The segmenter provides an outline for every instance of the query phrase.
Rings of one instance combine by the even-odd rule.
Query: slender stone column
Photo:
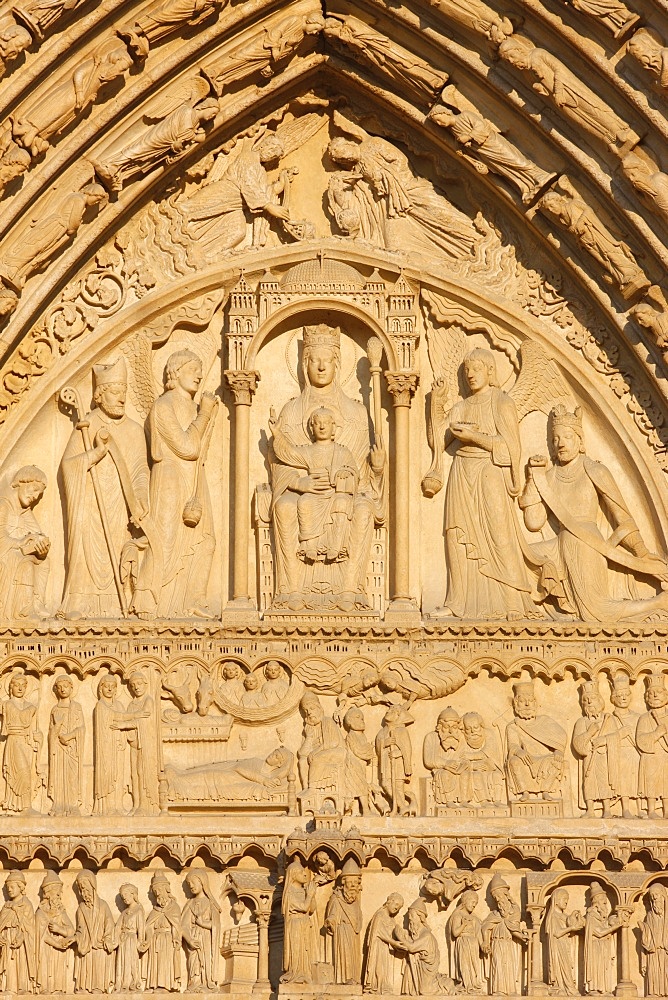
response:
[[[248,571],[248,555],[250,527],[249,464],[249,445],[250,409],[260,376],[259,371],[229,370],[225,372],[226,381],[234,396],[235,414],[234,506],[233,551],[233,597],[232,606],[239,608],[252,608],[256,604],[250,599]]]
[[[544,980],[544,975],[540,934],[540,928],[545,909],[544,904],[528,903],[526,908],[531,917],[531,924],[528,957],[527,982],[527,993],[534,995],[547,995],[548,987]]]
[[[270,913],[262,910],[258,907],[256,910],[256,919],[258,927],[258,958],[257,981],[254,987],[254,992],[264,992],[270,990],[269,971],[269,945],[268,928]]]
[[[620,904],[617,908],[617,914],[622,921],[619,940],[620,944],[621,958],[620,980],[615,990],[615,995],[623,997],[634,997],[638,995],[637,987],[631,978],[630,968],[631,934],[629,923],[634,911],[634,906]]]
[[[416,613],[418,607],[409,592],[409,526],[410,522],[409,511],[409,416],[412,398],[418,386],[419,374],[411,372],[396,372],[386,371],[385,375],[395,411],[394,445],[392,457],[394,504],[394,519],[391,525],[392,553],[391,600],[388,611]]]

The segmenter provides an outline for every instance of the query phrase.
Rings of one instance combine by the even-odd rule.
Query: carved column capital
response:
[[[257,385],[261,377],[259,372],[255,370],[228,370],[224,373],[228,385],[234,396],[235,406],[243,405],[249,407],[252,403],[252,398],[257,388]]]
[[[415,372],[399,372],[385,371],[385,377],[387,381],[388,389],[393,398],[393,403],[394,407],[410,407],[412,398],[416,391],[419,383],[419,374]]]

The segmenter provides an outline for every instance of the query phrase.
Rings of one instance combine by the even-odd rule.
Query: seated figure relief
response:
[[[322,325],[305,328],[303,357],[304,389],[300,396],[285,404],[276,421],[272,413],[270,424],[273,430],[271,461],[275,555],[276,592],[270,611],[321,611],[368,612],[370,607],[365,585],[374,527],[385,518],[385,453],[376,443],[372,448],[369,432],[369,416],[363,404],[347,396],[339,386],[341,330]],[[309,442],[309,429],[317,438]]]
[[[668,580],[668,563],[665,557],[650,552],[611,472],[601,463],[592,460],[586,455],[582,411],[577,407],[573,413],[560,404],[552,410],[550,418],[555,464],[550,467],[546,458],[538,455],[530,459],[526,483],[520,502],[526,526],[532,531],[539,532],[551,514],[560,525],[556,539],[532,544],[531,549],[540,568],[540,594],[543,602],[555,604],[557,609],[585,621],[653,620],[667,618],[668,594],[663,588],[653,597],[617,597],[611,593],[609,567],[627,570],[628,591],[633,594],[635,576],[651,577],[661,588]],[[613,530],[608,537],[601,533],[598,523],[603,514]]]

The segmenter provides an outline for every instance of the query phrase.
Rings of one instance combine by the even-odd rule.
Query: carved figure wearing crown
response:
[[[367,610],[366,577],[374,526],[383,521],[385,498],[385,455],[380,447],[370,445],[368,412],[362,404],[348,397],[339,386],[341,330],[322,325],[305,328],[303,362],[305,387],[301,395],[285,404],[276,422],[273,412],[269,421],[273,431],[272,452],[273,523],[275,544],[276,592],[272,608],[294,611],[332,609],[348,612]]]
[[[654,597],[640,598],[635,594],[634,575],[642,575],[663,583],[668,581],[668,564],[664,558],[650,552],[612,474],[603,464],[586,456],[581,408],[571,412],[559,404],[550,414],[552,441],[556,462],[550,469],[546,458],[537,455],[530,459],[525,488],[520,501],[526,525],[533,532],[541,531],[550,513],[560,523],[557,539],[535,543],[532,548],[536,561],[542,564],[539,586],[543,601],[551,600],[562,611],[587,621],[649,620],[668,616],[668,594],[662,590]],[[627,569],[628,596],[619,597],[612,594],[609,567]],[[607,537],[598,526],[603,517],[613,529]]]
[[[134,534],[130,521],[138,522],[147,513],[149,476],[144,428],[126,415],[127,369],[124,359],[112,363],[93,366],[93,408],[88,414],[78,413],[78,421],[63,455],[61,471],[66,503],[67,541],[67,569],[62,603],[58,613],[60,617],[75,619],[83,617],[120,617],[124,599],[120,589],[119,568],[124,547]]]

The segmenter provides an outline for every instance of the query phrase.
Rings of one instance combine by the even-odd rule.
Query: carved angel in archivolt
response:
[[[252,222],[252,246],[263,246],[268,242],[271,224],[285,237],[295,240],[312,238],[315,233],[314,226],[305,220],[294,219],[290,212],[291,186],[299,171],[297,166],[281,169],[275,179],[269,180],[269,172],[278,166],[283,159],[299,148],[324,125],[324,120],[318,113],[309,113],[284,123],[274,132],[262,131],[260,135],[243,139],[231,153],[219,153],[201,186],[193,193],[175,202],[171,219],[172,233],[178,241],[194,247],[191,253],[194,264],[202,257],[207,264],[215,261],[223,252],[235,249],[246,240],[249,218]]]
[[[187,80],[160,97],[144,117],[145,123],[156,122],[127,144],[90,161],[98,177],[110,191],[120,191],[125,180],[137,174],[147,173],[164,162],[168,163],[191,146],[204,141],[207,134],[206,127],[212,123],[219,110],[218,100],[210,95],[210,83],[200,75]]]
[[[370,134],[334,111],[334,122],[347,136],[333,138],[328,147],[328,156],[343,171],[331,176],[328,192],[329,207],[338,227],[345,235],[362,238],[390,250],[443,254],[460,259],[472,256],[479,236],[472,222],[438,193],[430,181],[416,176],[405,154],[387,140]]]
[[[432,390],[428,437],[435,458],[423,482],[423,491],[432,497],[443,484],[442,450],[453,443],[454,455],[448,480],[445,502],[445,527],[448,588],[444,606],[436,613],[440,616],[479,619],[520,619],[540,615],[532,598],[532,584],[528,568],[534,564],[520,528],[515,502],[522,489],[520,420],[532,410],[549,410],[552,400],[570,395],[558,368],[535,342],[524,341],[519,352],[519,375],[508,393],[501,388],[493,352],[479,348],[466,352],[466,335],[455,325],[448,330],[432,328],[429,344],[430,359],[437,377]],[[461,367],[466,387],[466,397],[458,399],[457,374]],[[428,294],[438,316],[438,297]]]

